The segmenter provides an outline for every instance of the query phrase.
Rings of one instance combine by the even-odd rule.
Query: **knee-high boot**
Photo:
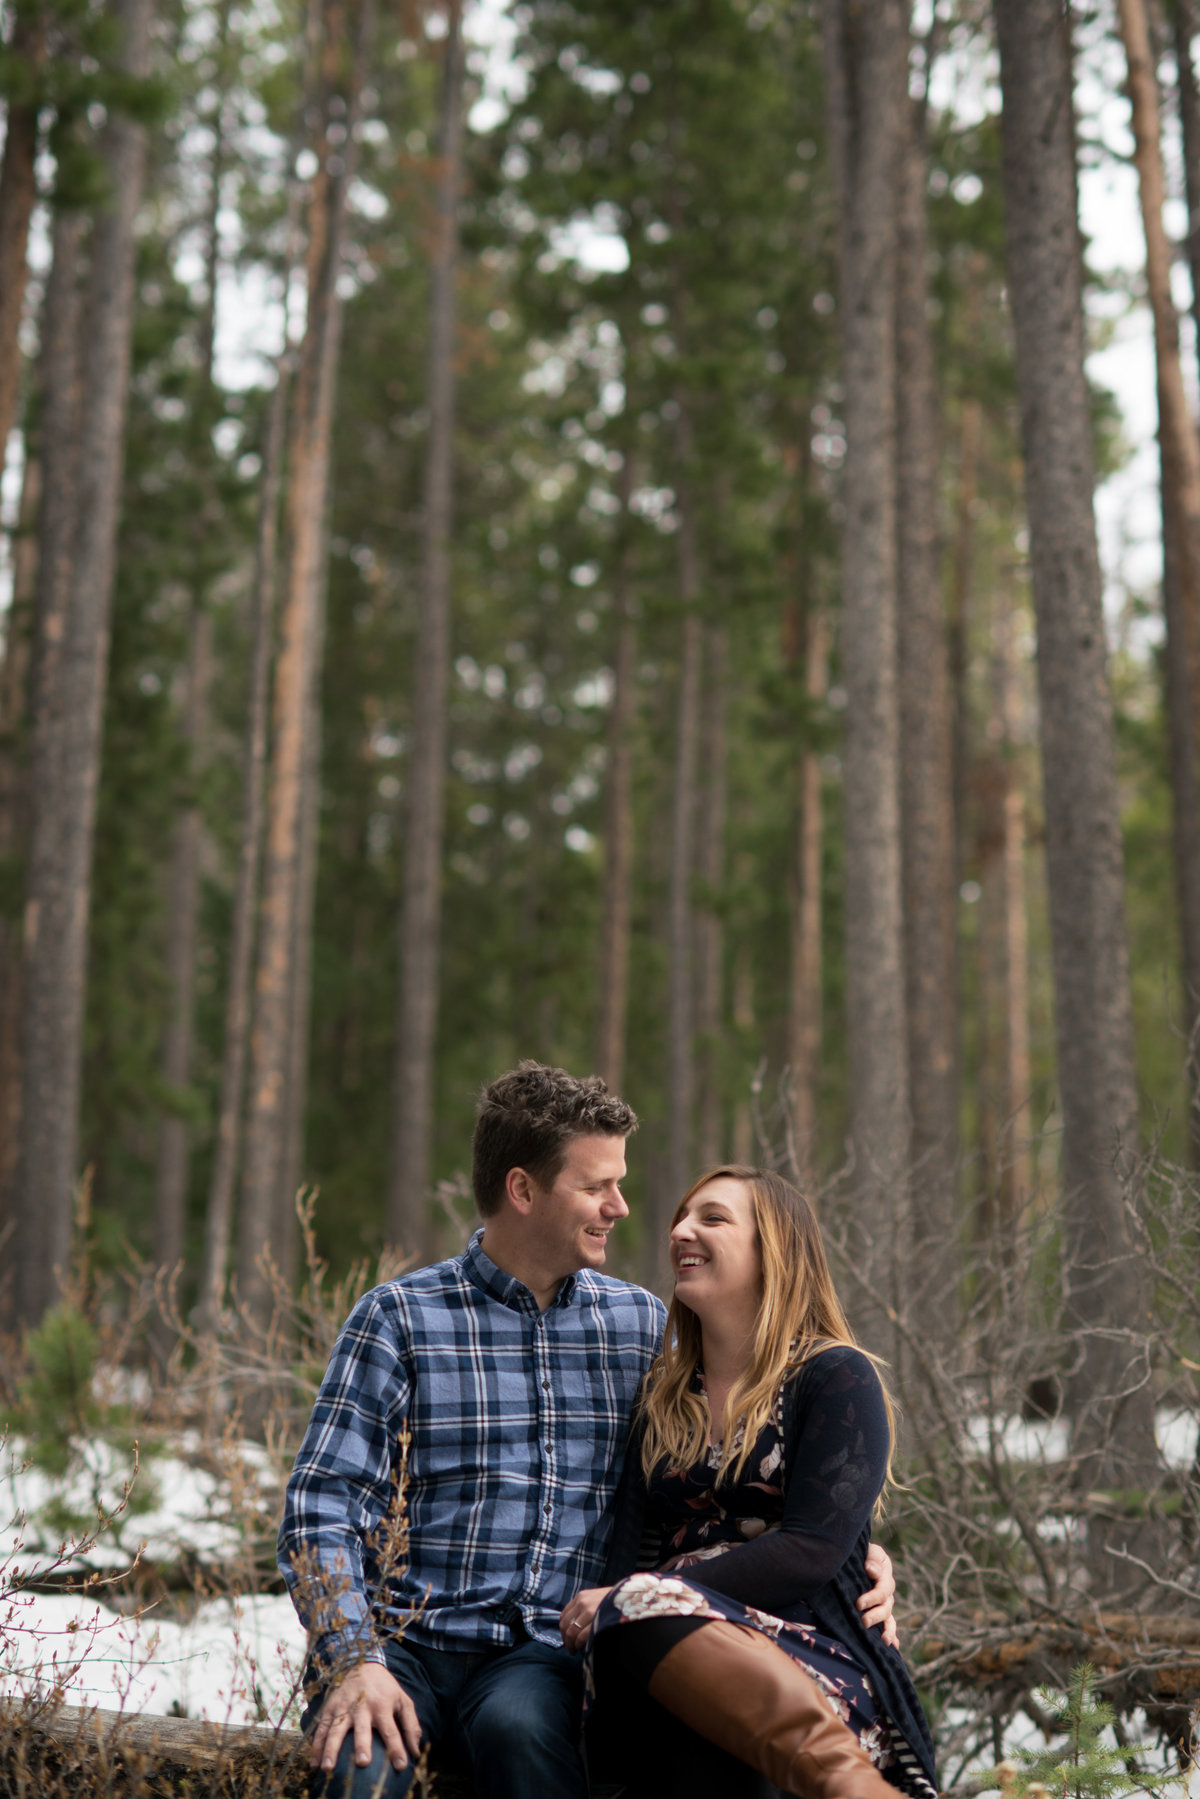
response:
[[[819,1686],[781,1649],[755,1630],[723,1621],[708,1621],[670,1649],[654,1670],[649,1686],[650,1695],[689,1727],[758,1770],[783,1791],[807,1799],[897,1799],[896,1791],[879,1773],[849,1728],[835,1716]]]

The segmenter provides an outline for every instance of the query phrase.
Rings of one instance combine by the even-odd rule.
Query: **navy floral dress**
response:
[[[803,1665],[883,1775],[915,1799],[930,1799],[936,1792],[927,1727],[899,1656],[882,1644],[878,1629],[864,1630],[852,1602],[870,1583],[862,1569],[871,1512],[886,1467],[886,1415],[880,1416],[877,1377],[862,1352],[838,1349],[813,1358],[804,1402],[791,1395],[792,1415],[787,1415],[787,1383],[737,1480],[718,1480],[721,1446],[710,1446],[704,1461],[682,1470],[661,1465],[646,1483],[634,1464],[626,1487],[638,1490],[640,1540],[653,1543],[653,1565],[619,1579],[597,1612],[585,1662],[585,1705],[594,1698],[593,1651],[602,1634],[639,1620],[676,1617],[722,1619],[757,1629]],[[791,1469],[787,1466],[789,1431],[795,1436]]]

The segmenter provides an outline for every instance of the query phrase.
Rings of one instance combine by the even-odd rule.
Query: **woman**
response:
[[[919,1799],[937,1793],[932,1745],[917,1695],[899,1654],[863,1625],[854,1601],[862,1589],[872,1510],[887,1479],[892,1440],[891,1406],[872,1360],[856,1346],[834,1290],[815,1216],[799,1191],[775,1173],[725,1165],[704,1176],[682,1200],[670,1228],[675,1287],[663,1352],[647,1377],[630,1447],[608,1572],[615,1585],[581,1591],[561,1614],[564,1639],[572,1649],[588,1644],[588,1675],[596,1703],[591,1723],[621,1737],[626,1777],[663,1796],[762,1792],[756,1774],[805,1799],[894,1799],[895,1787]]]

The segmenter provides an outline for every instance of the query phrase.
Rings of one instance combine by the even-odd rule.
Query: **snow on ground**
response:
[[[184,1459],[199,1446],[183,1439],[179,1454],[145,1460],[132,1485],[130,1506],[94,1539],[82,1536],[82,1522],[119,1508],[133,1465],[131,1459],[100,1439],[81,1445],[68,1475],[58,1477],[25,1462],[26,1446],[10,1439],[8,1464],[0,1473],[0,1685],[10,1693],[61,1686],[70,1703],[243,1723],[281,1720],[294,1706],[305,1649],[304,1633],[286,1596],[260,1595],[202,1601],[183,1619],[161,1606],[124,1616],[92,1597],[10,1590],[13,1578],[35,1579],[53,1565],[57,1574],[124,1569],[140,1548],[145,1559],[165,1566],[188,1554],[211,1566],[229,1562],[241,1546],[228,1480]],[[258,1504],[277,1515],[280,1495],[266,1454],[243,1444],[244,1475],[253,1485]]]
[[[67,1703],[161,1715],[169,1713],[224,1723],[295,1722],[306,1638],[288,1598],[274,1594],[203,1603],[189,1620],[178,1622],[152,1609],[135,1618],[117,1615],[95,1601],[72,1595],[19,1594],[0,1604],[0,1683],[10,1693],[61,1686]]]
[[[31,1576],[54,1560],[61,1544],[63,1511],[94,1518],[97,1504],[110,1511],[119,1503],[131,1464],[110,1446],[97,1441],[84,1447],[68,1478],[21,1465],[21,1445],[11,1442],[12,1462],[0,1480],[0,1685],[11,1692],[62,1685],[68,1702],[241,1723],[294,1719],[305,1638],[288,1598],[274,1594],[202,1601],[183,1619],[162,1605],[137,1616],[123,1616],[90,1597],[10,1591],[5,1574]],[[185,1457],[198,1446],[181,1441],[179,1456],[154,1457],[143,1467],[134,1486],[135,1504],[79,1559],[66,1564],[107,1570],[127,1565],[140,1543],[146,1558],[163,1565],[188,1552],[211,1565],[231,1558],[239,1544],[228,1480],[192,1465]],[[970,1440],[982,1455],[992,1444],[1009,1461],[1055,1462],[1067,1452],[1067,1432],[1063,1421],[1037,1422],[979,1417],[970,1422]],[[1160,1450],[1166,1465],[1177,1470],[1194,1465],[1199,1420],[1188,1412],[1159,1410],[1156,1420]],[[247,1448],[247,1474],[256,1483],[258,1504],[273,1514],[280,1501],[267,1457]],[[1073,1520],[1061,1519],[1062,1532],[1070,1532]]]

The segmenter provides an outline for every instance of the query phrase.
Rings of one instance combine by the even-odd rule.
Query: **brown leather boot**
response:
[[[756,1630],[723,1621],[707,1621],[668,1651],[656,1668],[649,1683],[649,1695],[695,1732],[752,1766],[783,1791],[807,1799],[897,1799],[897,1792],[878,1772],[850,1729],[834,1715],[828,1700],[813,1679],[781,1649]]]

